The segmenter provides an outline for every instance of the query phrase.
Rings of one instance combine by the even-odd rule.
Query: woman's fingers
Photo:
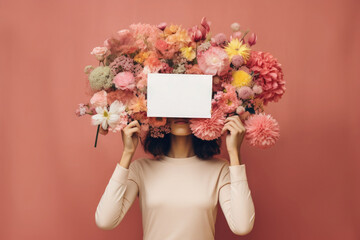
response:
[[[140,129],[140,125],[138,121],[136,120],[135,120],[131,122],[124,128],[131,128],[135,126],[139,127]]]
[[[133,133],[136,132],[140,134],[140,128],[136,127],[130,129],[127,131],[127,135],[128,133],[131,137]]]
[[[235,122],[237,126],[238,124],[239,128],[245,130],[245,128],[242,123],[241,120],[238,115],[233,115],[235,116],[228,117],[225,121],[225,123],[231,121]]]
[[[235,123],[231,122],[227,122],[224,126],[225,129],[224,130],[223,128],[222,134],[225,130],[226,129],[227,131],[228,129],[231,133],[232,134],[236,133],[236,131],[239,131],[238,128]]]

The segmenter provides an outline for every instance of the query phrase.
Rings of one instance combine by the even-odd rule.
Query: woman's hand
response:
[[[131,122],[125,127],[121,130],[122,137],[124,149],[123,151],[126,152],[133,154],[135,151],[137,147],[139,139],[140,133],[140,125],[138,121],[136,120],[135,120]]]
[[[238,154],[240,150],[241,145],[246,132],[246,130],[241,121],[238,115],[234,115],[229,117],[225,120],[225,124],[221,132],[222,135],[226,130],[230,131],[230,134],[227,134],[226,139],[226,144],[228,152]]]

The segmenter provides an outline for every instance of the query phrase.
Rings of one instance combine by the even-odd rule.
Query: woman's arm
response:
[[[106,230],[110,230],[116,227],[122,220],[129,209],[133,203],[139,191],[139,186],[137,166],[136,162],[137,160],[131,163],[130,166],[122,160],[121,162],[116,164],[116,167],[111,177],[98,205],[96,210],[95,217],[96,225],[100,228]],[[130,168],[126,168],[127,165]]]
[[[238,165],[234,165],[230,166],[226,161],[221,174],[222,181],[222,185],[219,191],[219,201],[223,212],[229,226],[233,233],[237,235],[245,235],[249,233],[252,229],[254,224],[255,216],[255,210],[253,201],[251,196],[251,192],[249,188],[247,180],[245,164]]]

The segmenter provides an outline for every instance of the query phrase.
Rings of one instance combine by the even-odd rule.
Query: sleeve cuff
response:
[[[230,166],[229,165],[230,175],[231,182],[246,181],[247,181],[246,169],[245,164],[242,164],[238,165],[234,165]]]
[[[128,179],[129,171],[130,170],[123,167],[118,163],[117,162],[116,167],[111,177],[111,179],[116,181],[120,183],[126,183]]]

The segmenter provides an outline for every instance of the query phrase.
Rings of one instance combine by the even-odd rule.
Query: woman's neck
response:
[[[192,136],[191,134],[186,136],[179,136],[171,134],[171,146],[168,154],[166,154],[170,157],[177,158],[185,158],[190,157],[195,155],[193,147]]]

